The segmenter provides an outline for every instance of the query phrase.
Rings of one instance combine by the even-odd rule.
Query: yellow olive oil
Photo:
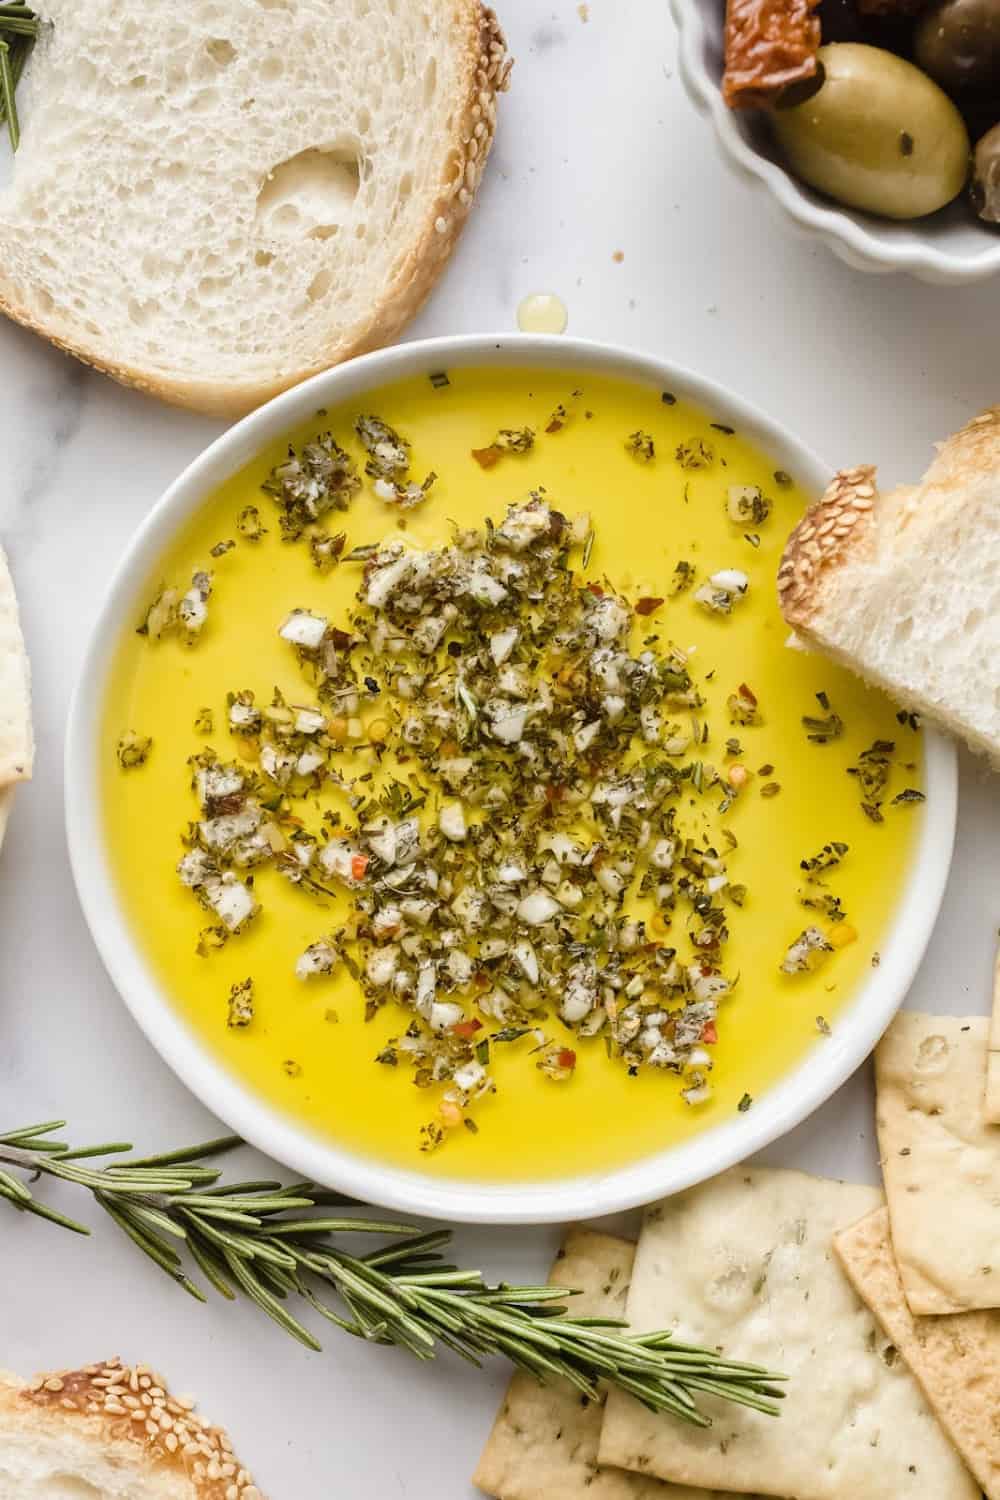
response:
[[[220,950],[198,956],[199,933],[213,920],[175,874],[184,832],[198,814],[188,759],[211,745],[225,761],[239,756],[227,726],[226,694],[250,688],[264,704],[277,686],[292,703],[310,698],[294,653],[276,632],[296,606],[346,622],[362,575],[352,562],[320,575],[306,543],[281,541],[276,508],[260,486],[287,446],[277,443],[209,499],[167,553],[135,607],[135,625],[163,583],[186,587],[197,568],[215,574],[208,620],[195,646],[128,633],[119,644],[103,719],[102,795],[110,850],[128,920],[178,1011],[206,1049],[269,1102],[309,1128],[371,1158],[452,1178],[541,1179],[618,1166],[693,1136],[753,1105],[837,1025],[839,1012],[872,968],[896,903],[923,815],[918,802],[892,804],[899,791],[921,788],[921,737],[883,699],[825,660],[789,648],[773,585],[782,545],[808,498],[765,455],[699,410],[642,386],[568,372],[459,369],[443,384],[420,379],[389,387],[341,410],[325,411],[288,439],[295,443],[328,429],[364,465],[351,423],[360,410],[377,414],[411,440],[413,477],[439,476],[424,505],[402,514],[375,498],[367,481],[348,512],[325,518],[328,531],[346,530],[346,550],[401,533],[423,547],[447,543],[454,525],[480,526],[538,487],[564,513],[590,512],[595,535],[585,576],[609,581],[631,598],[666,601],[633,629],[633,650],[647,633],[692,651],[691,673],[707,701],[703,760],[725,773],[738,760],[750,777],[722,821],[737,841],[726,854],[731,882],[747,887],[743,907],[726,903],[730,932],[722,964],[739,982],[720,1007],[709,1101],[689,1106],[674,1075],[649,1068],[632,1077],[600,1039],[577,1040],[553,1018],[545,1028],[576,1048],[578,1065],[567,1082],[552,1081],[536,1068],[531,1036],[493,1050],[497,1092],[470,1109],[477,1131],[456,1128],[434,1154],[420,1154],[420,1128],[437,1117],[438,1089],[418,1089],[408,1068],[379,1065],[375,1056],[409,1023],[409,1013],[391,1004],[366,1023],[361,992],[346,970],[302,983],[294,975],[296,957],[340,920],[347,907],[304,892],[267,867],[254,872],[261,916]],[[741,569],[750,579],[749,593],[728,616],[712,614],[670,583],[680,562],[692,564],[699,582],[720,569]],[[801,865],[833,840],[850,847],[828,882],[846,913],[838,924],[800,904]],[[894,741],[892,770],[879,824],[863,812],[859,779],[848,771],[875,740]],[[831,934],[838,947],[814,973],[787,975],[779,970],[789,946],[811,924]],[[533,449],[484,469],[471,457],[502,428],[527,426],[538,433]],[[757,485],[773,507],[762,523],[734,523],[727,511],[728,490]],[[250,976],[255,982],[255,1015],[249,1027],[227,1027],[229,988]],[[115,746],[125,730],[154,740],[145,765],[122,771]],[[759,724],[732,725],[725,701],[745,683],[758,700]],[[690,832],[719,828],[715,807],[682,798],[677,818]],[[687,955],[687,908],[679,906],[671,927],[652,935]],[[811,741],[803,718],[826,720],[834,712],[844,731],[824,744]],[[236,514],[256,505],[267,534],[252,542],[237,531]],[[314,824],[341,794],[323,791],[295,807]],[[653,436],[656,457],[643,464],[626,447],[637,429]],[[675,453],[698,439],[710,457],[705,467],[683,467]],[[370,749],[344,753],[345,775],[368,769]],[[544,431],[559,404],[569,413],[560,431]],[[726,754],[729,737],[739,739],[742,755]],[[213,559],[212,548],[231,539],[237,544]]]

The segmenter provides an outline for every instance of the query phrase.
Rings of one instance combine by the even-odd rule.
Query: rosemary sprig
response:
[[[0,123],[6,121],[12,149],[16,151],[20,141],[20,127],[15,98],[16,89],[39,31],[40,19],[27,3],[1,3],[0,8]]]
[[[697,1399],[703,1393],[776,1416],[784,1377],[677,1340],[666,1331],[633,1337],[618,1320],[568,1316],[569,1289],[485,1284],[479,1272],[446,1264],[442,1254],[452,1238],[449,1229],[430,1230],[353,1215],[350,1202],[310,1183],[249,1182],[222,1184],[219,1171],[205,1162],[242,1144],[238,1137],[225,1137],[190,1149],[92,1166],[92,1158],[129,1154],[132,1146],[118,1141],[74,1150],[53,1136],[66,1122],[53,1121],[0,1134],[0,1195],[15,1207],[83,1235],[89,1229],[38,1201],[25,1180],[48,1176],[86,1190],[132,1242],[196,1299],[206,1301],[202,1288],[186,1273],[184,1252],[214,1289],[231,1301],[243,1294],[309,1349],[321,1348],[315,1336],[288,1308],[296,1297],[345,1333],[377,1343],[402,1346],[421,1359],[431,1359],[442,1345],[478,1366],[483,1356],[500,1354],[543,1381],[559,1376],[593,1399],[601,1381],[629,1392],[647,1406],[703,1427],[710,1424]],[[377,1235],[387,1242],[368,1253],[351,1254],[330,1237],[344,1234]],[[331,1291],[339,1300],[339,1309],[326,1302]]]

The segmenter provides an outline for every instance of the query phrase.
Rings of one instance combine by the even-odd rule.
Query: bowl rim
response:
[[[213,1056],[177,1013],[144,957],[119,900],[102,825],[98,752],[101,712],[119,633],[173,534],[221,482],[318,409],[399,379],[441,368],[501,364],[617,376],[682,394],[744,433],[811,490],[821,490],[831,472],[802,442],[718,383],[653,356],[594,341],[554,336],[505,334],[445,337],[396,345],[320,374],[258,409],[215,440],[170,485],[135,531],[112,577],[91,634],[72,697],[65,749],[65,816],[71,866],[84,917],[110,978],[143,1032],[178,1078],[210,1109],[248,1142],[311,1180],[336,1187],[363,1201],[425,1217],[467,1222],[517,1224],[558,1222],[632,1208],[709,1178],[781,1137],[829,1098],[866,1058],[905,997],[931,935],[949,872],[956,823],[957,755],[951,741],[925,730],[927,799],[918,846],[878,968],[873,970],[833,1032],[746,1113],[711,1127],[693,1139],[614,1170],[518,1183],[435,1177],[362,1156],[318,1135],[268,1104]]]
[[[854,211],[812,200],[789,171],[760,154],[740,133],[734,111],[726,105],[718,85],[705,66],[704,51],[707,29],[705,0],[669,0],[678,35],[678,59],[682,80],[694,105],[711,118],[718,143],[728,161],[756,185],[766,187],[798,228],[811,236],[824,239],[855,267],[884,272],[901,271],[936,282],[971,283],[1000,272],[1000,235],[993,236],[984,228],[984,247],[968,254],[945,250],[927,242],[905,245],[887,241],[878,230],[878,220],[855,216]]]

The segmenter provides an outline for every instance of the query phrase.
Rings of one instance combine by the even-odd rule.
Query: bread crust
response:
[[[808,637],[810,622],[821,610],[825,579],[832,569],[842,565],[850,553],[863,545],[877,522],[875,506],[878,498],[875,466],[863,465],[836,474],[822,496],[812,504],[791,534],[783,554],[777,577],[779,604],[786,622]]]
[[[20,1428],[54,1437],[66,1436],[147,1477],[150,1497],[157,1493],[156,1475],[181,1480],[192,1500],[264,1500],[262,1493],[236,1457],[225,1431],[202,1422],[189,1398],[172,1396],[160,1376],[144,1365],[130,1367],[117,1358],[73,1370],[49,1373],[26,1382],[0,1371],[0,1428],[11,1418]]]
[[[85,363],[121,383],[171,404],[229,420],[241,417],[273,397],[325,369],[390,343],[419,311],[454,250],[474,200],[495,135],[497,95],[507,90],[512,63],[503,32],[492,8],[479,0],[447,0],[453,32],[462,38],[464,97],[456,113],[452,140],[437,195],[401,266],[365,321],[358,324],[326,352],[324,358],[274,380],[221,385],[210,381],[171,378],[119,361],[96,340],[92,344],[62,336],[0,286],[0,312]]]
[[[777,576],[779,603],[786,622],[808,639],[814,622],[821,616],[829,589],[838,571],[873,546],[888,506],[894,499],[903,509],[895,524],[898,532],[918,516],[935,517],[949,501],[961,501],[963,490],[1000,466],[1000,404],[983,411],[937,447],[937,455],[918,486],[882,494],[877,488],[875,466],[863,465],[836,473],[823,495],[809,507],[787,542]]]
[[[0,850],[2,848],[7,828],[13,797],[13,787],[5,787],[0,790]]]

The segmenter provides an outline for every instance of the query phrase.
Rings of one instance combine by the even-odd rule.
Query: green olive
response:
[[[933,212],[951,201],[962,189],[968,174],[970,146],[967,130],[955,105],[937,85],[914,65],[887,51],[862,44],[846,43],[821,46],[818,55],[825,77],[820,89],[803,103],[773,111],[774,132],[792,170],[804,181],[845,205],[896,219],[913,219]]]
[[[917,64],[950,93],[962,96],[1000,87],[1000,0],[944,0],[921,18],[914,35],[914,57]]]
[[[973,204],[979,217],[987,223],[1000,224],[1000,122],[980,139],[976,146],[973,161],[973,174],[970,190]]]

